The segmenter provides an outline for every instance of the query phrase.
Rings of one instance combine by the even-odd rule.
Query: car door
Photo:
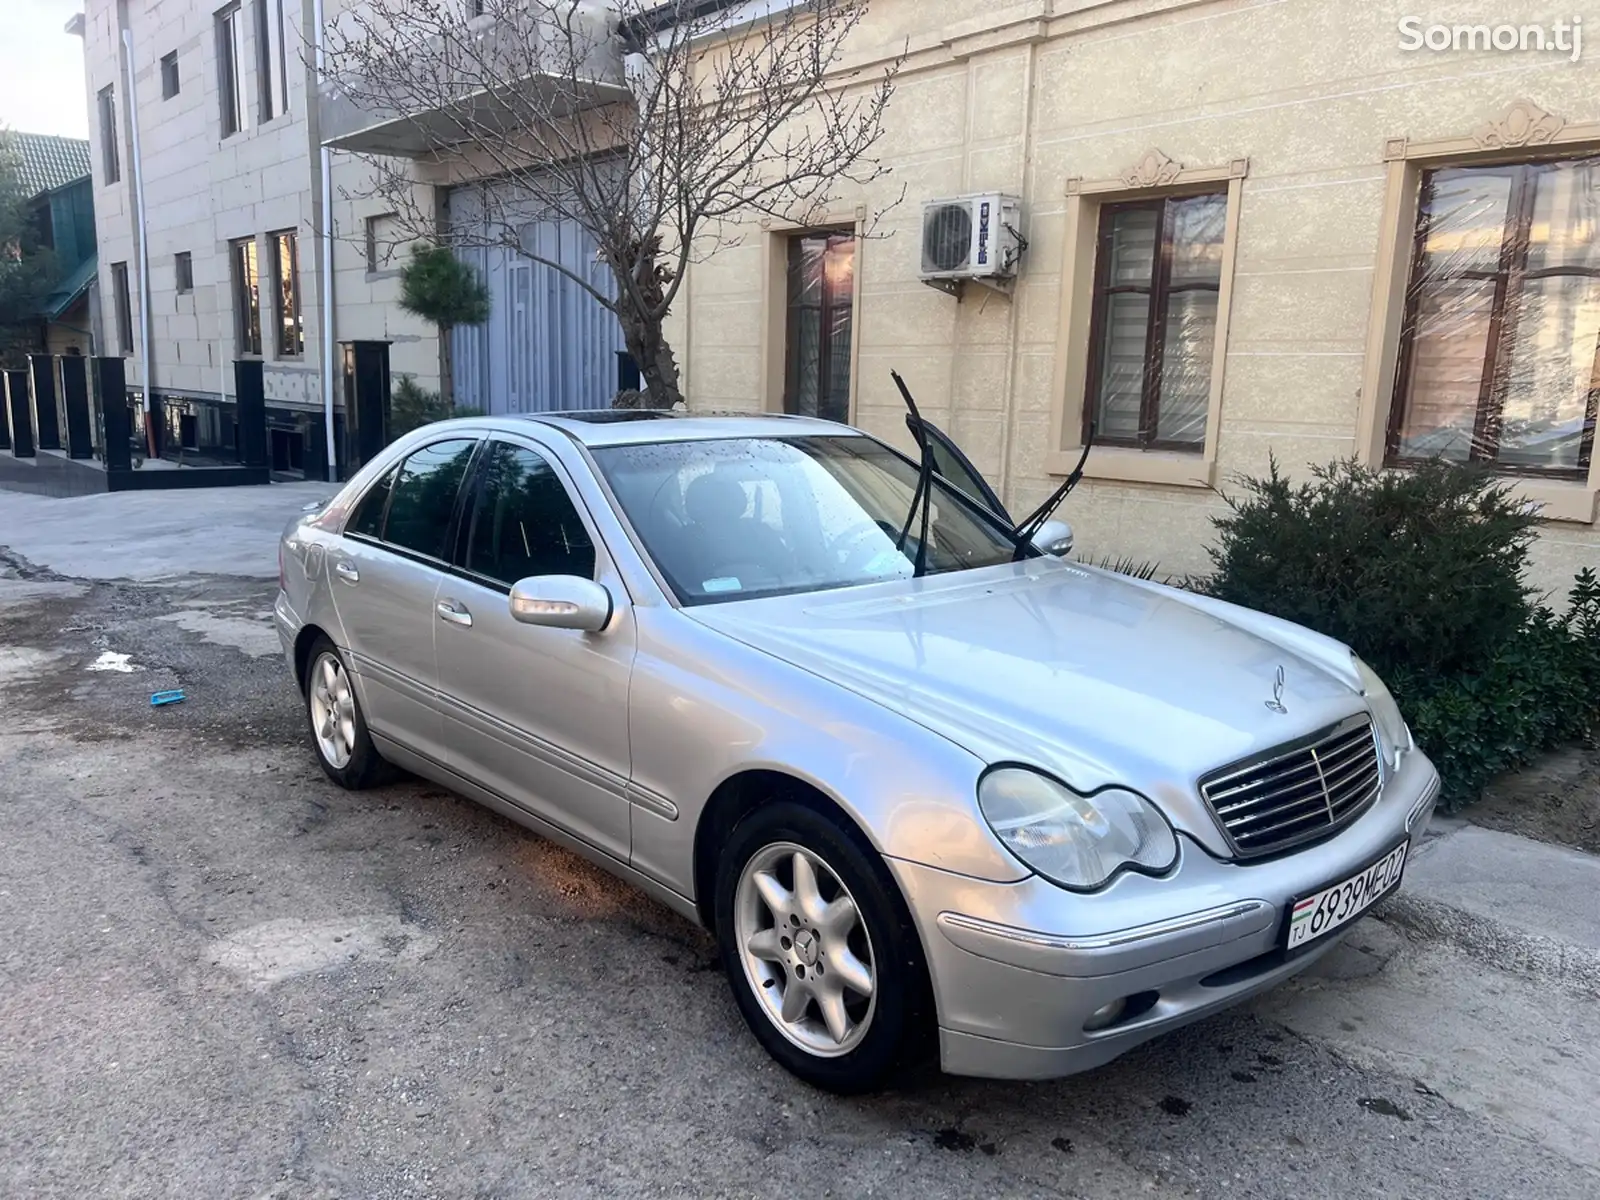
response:
[[[369,726],[377,736],[386,737],[443,762],[442,727],[438,712],[434,636],[436,595],[444,576],[461,490],[479,439],[459,436],[432,442],[416,450],[375,483],[358,504],[329,555],[330,588]]]
[[[457,541],[456,570],[437,593],[435,622],[441,698],[451,768],[623,861],[629,858],[629,803],[626,791],[631,767],[627,698],[636,641],[634,618],[625,587],[557,457],[535,439],[490,439],[480,461]],[[614,616],[600,633],[526,625],[513,620],[507,603],[512,584],[530,575],[576,575],[596,580],[613,593]]]

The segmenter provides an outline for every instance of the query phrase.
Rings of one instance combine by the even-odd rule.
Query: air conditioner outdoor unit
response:
[[[962,281],[970,280],[1008,292],[1026,243],[1021,231],[1019,199],[1001,194],[978,195],[926,201],[923,206],[920,279],[932,286],[957,292]]]

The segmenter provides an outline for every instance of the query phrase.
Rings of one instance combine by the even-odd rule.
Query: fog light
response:
[[[1108,1027],[1116,1022],[1122,1016],[1126,1003],[1125,998],[1119,998],[1102,1006],[1093,1012],[1085,1022],[1083,1027],[1085,1032],[1094,1032]]]

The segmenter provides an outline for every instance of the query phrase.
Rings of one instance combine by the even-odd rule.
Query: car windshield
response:
[[[861,435],[658,442],[596,448],[593,453],[608,484],[656,564],[684,605],[842,587],[907,577],[913,575],[920,516],[900,549],[895,548],[916,487],[917,467],[884,445]],[[935,476],[925,568],[928,573],[971,569],[1010,561],[1015,549],[1006,529]]]

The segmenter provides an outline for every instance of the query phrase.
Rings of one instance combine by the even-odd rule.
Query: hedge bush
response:
[[[392,387],[389,420],[389,437],[395,439],[425,424],[454,417],[476,416],[482,414],[482,410],[471,406],[455,405],[439,393],[422,388],[411,375],[401,374]]]
[[[1538,516],[1505,485],[1479,468],[1439,461],[1402,472],[1377,472],[1348,461],[1315,468],[1312,480],[1294,485],[1272,464],[1265,478],[1243,478],[1226,514],[1214,520],[1220,536],[1210,553],[1216,571],[1201,586],[1212,595],[1305,624],[1351,645],[1389,684],[1419,744],[1441,770],[1444,805],[1455,808],[1475,798],[1491,778],[1567,741],[1591,735],[1600,716],[1600,580],[1588,569],[1581,571],[1561,612],[1538,603],[1523,579]]]

